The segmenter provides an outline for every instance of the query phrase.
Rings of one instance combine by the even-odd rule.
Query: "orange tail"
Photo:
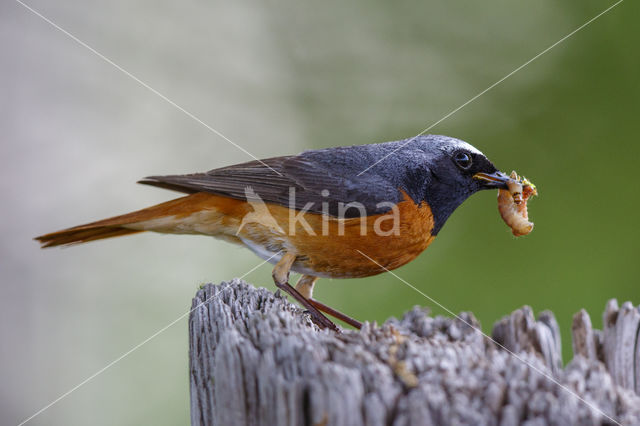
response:
[[[62,245],[68,245],[81,243],[108,238],[142,232],[142,231],[133,230],[115,226],[100,226],[84,225],[79,227],[62,230],[34,238],[41,243],[43,248],[52,247]]]
[[[203,193],[196,193],[137,211],[122,215],[66,229],[36,237],[35,239],[41,243],[43,248],[64,245],[69,245],[142,232],[141,230],[129,229],[126,225],[166,216],[184,215],[198,210],[211,203],[213,196]]]

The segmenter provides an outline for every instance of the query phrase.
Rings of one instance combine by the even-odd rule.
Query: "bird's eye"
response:
[[[454,154],[454,160],[457,166],[462,169],[464,170],[468,170],[471,166],[472,164],[472,160],[471,155],[465,152],[460,151]]]

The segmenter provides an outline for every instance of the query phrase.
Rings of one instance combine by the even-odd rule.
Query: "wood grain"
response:
[[[603,332],[594,331],[585,310],[575,315],[572,329],[576,356],[562,368],[558,326],[552,312],[542,312],[536,320],[530,307],[521,308],[496,323],[492,334],[498,345],[473,328],[480,326],[471,313],[463,313],[457,318],[431,317],[426,310],[415,307],[400,319],[391,319],[381,326],[366,323],[361,331],[347,330],[341,334],[317,330],[305,313],[280,296],[238,280],[217,285],[206,285],[196,294],[189,322],[190,345],[191,415],[192,425],[516,425],[561,425],[640,424],[637,368],[640,357],[637,342],[640,312],[627,302],[620,309],[614,300],[607,305]]]

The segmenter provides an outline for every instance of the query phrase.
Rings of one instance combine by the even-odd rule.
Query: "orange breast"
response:
[[[429,246],[435,237],[431,235],[434,222],[431,210],[425,202],[418,206],[405,193],[405,199],[396,205],[395,209],[387,213],[360,218],[338,219],[315,213],[300,213],[278,205],[268,204],[268,215],[264,212],[255,216],[256,222],[248,223],[241,229],[240,235],[244,241],[265,248],[270,252],[281,250],[292,251],[299,255],[291,270],[311,275],[338,278],[363,277],[383,273],[384,269],[363,256],[362,252],[386,268],[391,270],[410,262]]]

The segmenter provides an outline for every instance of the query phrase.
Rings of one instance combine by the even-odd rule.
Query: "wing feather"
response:
[[[359,177],[350,167],[345,167],[342,161],[318,161],[315,154],[319,151],[308,151],[298,155],[269,158],[261,161],[253,161],[212,170],[208,172],[182,175],[153,176],[142,179],[139,183],[155,186],[187,193],[206,192],[222,195],[238,199],[247,199],[246,190],[249,186],[264,202],[276,204],[300,210],[304,209],[316,213],[326,212],[333,216],[339,216],[340,204],[359,203],[364,207],[367,215],[383,213],[389,210],[389,206],[377,206],[383,201],[396,203],[402,199],[399,189],[382,177],[370,173]],[[351,208],[343,212],[344,217],[356,217],[360,214],[357,209]],[[293,197],[291,191],[296,192]]]

